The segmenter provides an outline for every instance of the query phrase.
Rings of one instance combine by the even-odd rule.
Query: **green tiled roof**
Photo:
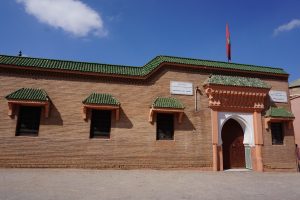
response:
[[[258,66],[242,64],[223,62],[205,60],[186,58],[166,56],[158,56],[153,59],[142,67],[138,67],[118,65],[104,64],[84,62],[80,62],[48,59],[14,56],[0,55],[0,65],[10,65],[28,67],[33,67],[45,69],[62,70],[74,71],[83,72],[100,73],[109,74],[124,75],[133,76],[146,76],[160,65],[160,64],[165,63],[182,64],[196,66],[204,66],[223,69],[232,69],[244,71],[248,71],[268,73],[281,74],[287,74],[283,69],[277,68]]]
[[[300,79],[297,80],[292,82],[289,86],[290,88],[293,87],[299,87],[300,85]]]
[[[48,101],[48,97],[47,93],[43,90],[42,89],[28,88],[22,88],[6,96],[5,98],[11,100],[23,100],[40,101]]]
[[[288,118],[294,118],[294,117],[293,113],[292,113],[288,111],[284,108],[270,107],[267,111],[265,117],[273,117]]]
[[[119,101],[114,97],[110,94],[100,93],[93,93],[82,102],[85,104],[96,104],[113,105],[120,105]]]
[[[205,84],[215,84],[220,85],[237,86],[248,87],[267,88],[271,88],[265,82],[257,78],[240,77],[236,76],[231,76],[215,75],[211,75],[205,82]]]
[[[154,108],[171,108],[180,109],[184,109],[184,105],[178,100],[176,98],[170,97],[157,97],[153,103],[152,106]]]

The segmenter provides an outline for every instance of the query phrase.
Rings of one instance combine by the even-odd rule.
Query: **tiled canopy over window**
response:
[[[87,119],[87,115],[88,109],[109,110],[115,110],[116,112],[116,120],[119,120],[120,112],[120,103],[115,97],[110,94],[102,93],[93,93],[85,99],[82,103],[83,103],[83,118],[86,119]]]
[[[153,116],[155,112],[164,113],[171,113],[178,114],[178,122],[180,123],[182,122],[182,118],[184,111],[184,106],[180,101],[175,98],[171,97],[157,97],[152,104],[151,107],[149,115],[149,122],[153,122]]]
[[[265,117],[265,126],[268,130],[271,121],[272,122],[286,122],[288,123],[288,127],[291,128],[292,124],[293,121],[295,117],[294,117],[293,113],[292,113],[288,111],[284,108],[276,107],[270,107],[267,111]]]
[[[45,118],[46,116],[47,118],[49,114],[50,100],[47,94],[43,89],[29,88],[22,88],[18,90],[13,92],[5,97],[8,101],[9,110],[8,115],[10,116],[14,115],[14,109],[16,105],[29,106],[35,106],[44,107]]]

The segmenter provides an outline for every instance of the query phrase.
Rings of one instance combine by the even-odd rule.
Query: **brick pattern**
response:
[[[200,86],[207,76],[189,73],[163,70],[158,74],[158,78],[143,85],[127,84],[119,84],[100,80],[92,82],[84,79],[78,79],[36,76],[1,75],[2,87],[0,101],[0,166],[5,167],[77,167],[100,168],[180,168],[210,168],[212,163],[210,110],[207,106],[207,97],[202,94],[199,101],[199,112],[194,112],[194,96],[176,96],[176,98],[186,105],[185,113],[182,124],[175,123],[175,141],[156,141],[156,124],[148,122],[150,107],[154,99],[158,96],[170,96],[169,89],[171,80],[192,82],[196,86]],[[49,118],[42,118],[38,137],[15,137],[15,131],[17,116],[12,120],[7,114],[8,107],[4,96],[22,87],[36,87],[44,88],[52,102]],[[112,116],[111,140],[95,139],[89,139],[90,120],[84,121],[81,116],[82,101],[93,92],[106,93],[111,94],[119,100],[121,104],[120,121],[115,121],[115,116]]]
[[[0,95],[0,167],[55,167],[98,168],[122,168],[126,169],[139,168],[191,168],[212,169],[211,111],[208,107],[208,100],[203,89],[202,84],[210,74],[166,68],[157,72],[155,77],[144,83],[114,82],[104,79],[95,79],[91,80],[80,77],[47,76],[40,74],[20,74],[16,72],[0,71],[1,90]],[[17,115],[12,119],[7,114],[8,109],[7,102],[4,97],[17,89],[24,87],[33,88],[37,86],[45,90],[49,96],[52,102],[49,118],[42,117],[38,137],[15,137]],[[120,121],[116,121],[112,115],[111,139],[89,139],[90,120],[82,120],[82,101],[93,92],[113,94],[121,103]],[[174,96],[185,105],[185,113],[181,125],[175,120],[174,141],[156,141],[156,121],[154,115],[154,123],[148,123],[148,117],[151,104],[157,96]],[[285,137],[284,145],[274,147],[271,143],[271,134],[264,128],[264,139],[263,156],[264,166],[269,169],[295,169],[293,133],[291,129]],[[170,81],[192,82],[194,87],[198,86],[201,90],[198,100],[198,111],[195,111],[195,96],[170,95]],[[286,81],[264,80],[276,89],[287,91],[288,86]],[[290,104],[282,104],[283,107],[289,108]]]
[[[263,134],[264,143],[262,151],[263,164],[266,171],[278,170],[285,171],[296,171],[295,143],[294,133],[293,129],[289,129],[287,124],[284,122],[284,145],[272,145],[272,139],[271,130],[267,130],[263,122]],[[286,91],[289,97],[288,82],[286,81],[278,81],[280,80],[274,81],[268,80],[267,83],[272,86],[272,90]],[[270,105],[277,107],[282,107],[291,112],[291,105],[289,99],[287,103],[279,103],[271,104],[269,101],[265,104]],[[265,109],[264,113],[267,110]],[[268,108],[268,106],[265,107]]]

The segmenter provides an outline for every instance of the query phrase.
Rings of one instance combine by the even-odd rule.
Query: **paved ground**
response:
[[[180,199],[228,199],[232,200],[237,199],[253,199],[257,200],[261,199],[274,200],[278,199],[293,200],[300,200],[300,173],[267,173],[245,172],[216,172],[184,171],[178,170],[174,171],[140,170],[88,170],[66,169],[0,169],[0,200],[58,200],[62,199],[79,200],[88,200],[101,199],[105,200],[116,199],[134,199],[138,200],[151,199],[175,200]]]

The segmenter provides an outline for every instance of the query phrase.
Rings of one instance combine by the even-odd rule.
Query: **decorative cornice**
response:
[[[209,107],[215,110],[231,110],[231,111],[235,110],[242,111],[257,111],[259,112],[264,109],[264,102],[267,95],[270,89],[268,88],[254,88],[234,86],[226,86],[222,85],[206,84],[204,86],[205,92],[208,97],[209,101]]]

